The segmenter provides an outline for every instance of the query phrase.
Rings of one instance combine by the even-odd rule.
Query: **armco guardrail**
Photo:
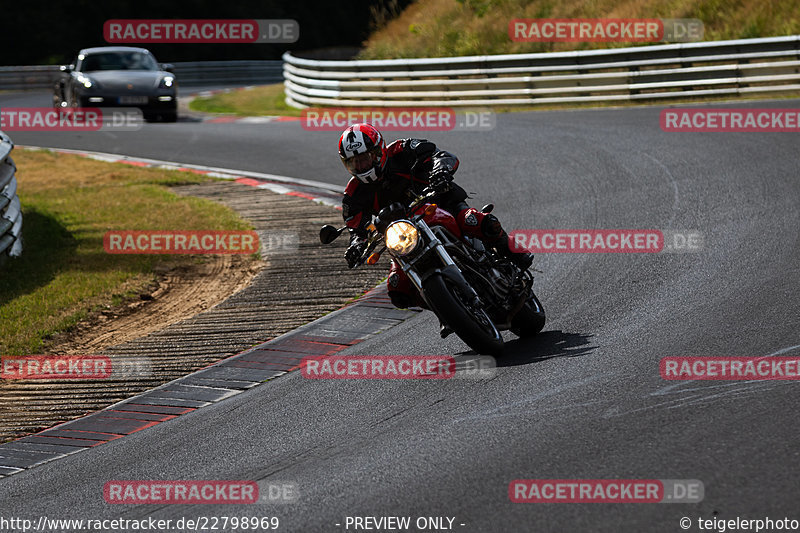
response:
[[[180,85],[186,86],[197,85],[226,84],[258,84],[279,83],[283,81],[282,68],[282,61],[276,60],[260,60],[258,61],[219,61],[185,62],[174,63],[174,71]]]
[[[278,83],[283,81],[281,60],[258,60],[256,61],[221,61],[179,62],[173,63],[176,76],[180,85],[187,86],[222,84],[259,84]],[[50,89],[60,77],[59,66],[53,66],[22,66],[0,67],[0,90]]]
[[[287,52],[283,55],[286,101],[295,107],[322,105],[347,106],[470,106],[627,101],[702,96],[717,96],[800,90],[800,36],[676,44],[570,52],[388,60],[320,61],[295,57]]]
[[[0,265],[10,256],[19,256],[22,251],[21,231],[22,227],[22,217],[20,201],[17,195],[17,183],[15,175],[16,167],[10,156],[13,145],[10,138],[0,131]]]
[[[59,66],[2,66],[0,69],[0,90],[23,90],[47,88],[52,88],[59,76]]]

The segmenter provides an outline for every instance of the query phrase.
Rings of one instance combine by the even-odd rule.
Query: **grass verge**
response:
[[[541,52],[626,47],[635,43],[559,43],[513,42],[507,33],[511,19],[529,18],[696,18],[704,23],[704,41],[800,34],[800,14],[796,0],[592,0],[426,0],[412,3],[399,15],[374,32],[364,44],[359,59],[405,58]]]
[[[208,97],[198,97],[191,101],[189,105],[190,110],[211,113],[223,113],[247,116],[272,115],[289,116],[300,116],[301,110],[290,107],[286,104],[284,99],[283,84],[273,84],[254,88],[238,89],[214,94]]]
[[[108,230],[230,230],[253,229],[230,209],[209,200],[179,196],[169,191],[169,185],[207,181],[211,178],[184,172],[143,168],[97,161],[78,156],[58,154],[48,151],[15,150],[12,155],[17,165],[18,191],[23,208],[23,228],[24,250],[21,257],[7,262],[0,272],[0,355],[21,355],[42,353],[49,338],[56,333],[67,331],[92,311],[105,306],[119,305],[147,292],[155,280],[154,269],[177,266],[207,259],[202,257],[185,255],[120,255],[104,253],[103,236]]]
[[[734,101],[795,99],[800,94],[797,90],[786,93],[776,93],[768,92],[743,96],[714,96],[671,98],[656,98],[632,102],[620,101],[552,104],[504,105],[491,106],[492,111],[496,113],[504,113],[526,111],[545,111],[569,109],[580,109],[626,107],[661,106],[692,104],[708,104]],[[225,112],[242,116],[259,116],[280,114],[269,102],[263,107],[258,108],[256,94],[267,92],[275,92],[275,85],[239,90],[221,95],[236,95],[225,101]],[[290,108],[291,112],[280,112],[284,116],[300,116],[301,110]],[[419,106],[424,107],[426,102],[420,101]],[[462,108],[456,107],[456,113],[460,112]],[[479,106],[478,109],[486,109],[486,106]],[[249,91],[255,94],[248,95]]]

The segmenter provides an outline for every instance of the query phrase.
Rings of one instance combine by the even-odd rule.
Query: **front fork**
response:
[[[430,308],[434,309],[423,289],[423,283],[430,277],[437,274],[441,275],[450,280],[463,291],[463,294],[467,295],[472,303],[480,302],[479,297],[471,285],[467,282],[462,273],[440,241],[424,221],[420,221],[417,227],[424,235],[427,242],[426,249],[409,261],[398,257],[394,257]],[[444,266],[429,270],[420,276],[414,269],[414,264],[424,256],[435,252],[442,262]]]

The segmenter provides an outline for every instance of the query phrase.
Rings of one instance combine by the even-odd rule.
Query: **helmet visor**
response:
[[[376,150],[375,149],[359,154],[357,154],[349,158],[343,159],[343,164],[350,173],[354,175],[363,173],[369,171],[375,165],[377,158]]]

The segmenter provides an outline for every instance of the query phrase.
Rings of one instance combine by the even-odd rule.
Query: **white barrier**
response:
[[[323,61],[298,58],[287,52],[283,55],[286,103],[298,108],[321,105],[338,106],[471,106],[628,101],[715,95],[719,96],[792,91],[800,91],[800,36],[689,43],[569,52],[435,58],[379,60]]]

